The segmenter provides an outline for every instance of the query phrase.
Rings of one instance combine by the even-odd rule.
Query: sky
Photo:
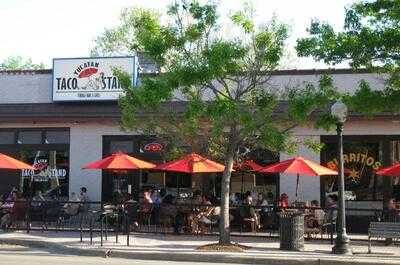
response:
[[[76,57],[84,57],[89,55],[90,50],[94,45],[94,39],[103,32],[105,28],[109,28],[118,25],[120,11],[125,7],[139,6],[163,10],[171,2],[166,0],[65,0],[0,0],[0,61],[10,56],[19,56],[32,59],[34,63],[42,62],[50,69],[53,58]],[[342,29],[344,17],[344,8],[354,2],[354,0],[252,0],[257,13],[257,21],[269,21],[274,14],[281,20],[291,25],[291,36],[288,41],[290,55],[284,68],[327,68],[324,64],[315,62],[311,59],[296,58],[294,48],[297,38],[307,36],[306,28],[310,25],[311,18],[316,18],[322,21],[327,21],[337,30]],[[240,8],[243,2],[239,0],[221,0],[222,16]]]

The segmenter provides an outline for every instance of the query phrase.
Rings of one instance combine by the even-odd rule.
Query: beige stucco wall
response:
[[[77,192],[81,186],[87,187],[92,200],[101,200],[101,170],[82,170],[81,167],[85,164],[101,158],[102,156],[102,139],[103,135],[124,135],[126,132],[121,131],[117,123],[108,122],[96,123],[91,122],[65,123],[4,123],[0,124],[0,128],[5,128],[66,127],[70,128],[70,180],[69,182],[70,192]],[[344,131],[344,135],[396,135],[400,134],[400,123],[396,121],[363,120],[365,121],[350,120],[345,124]],[[310,177],[302,176],[300,180],[302,195],[301,199],[307,200],[320,199],[320,181],[318,177]],[[295,199],[296,176],[281,175],[280,180],[280,191],[288,194],[291,200]],[[320,135],[333,134],[336,132],[327,132],[306,127],[301,127],[294,130],[294,134],[302,139],[311,137],[315,141],[319,141]],[[309,159],[319,162],[320,155],[311,151],[304,146],[300,146],[297,154]],[[280,153],[280,159],[283,160],[291,157],[289,154]]]

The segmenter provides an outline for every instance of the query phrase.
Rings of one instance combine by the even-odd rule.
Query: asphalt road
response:
[[[55,253],[48,252],[42,249],[38,250],[21,247],[10,246],[8,247],[2,246],[0,249],[0,265],[59,265],[100,265],[104,264],[109,265],[134,265],[138,264],[143,265],[182,265],[187,264],[210,265],[219,264],[217,263],[198,263],[176,262],[162,261],[140,260],[110,258],[96,257],[90,257],[67,255],[62,255]]]

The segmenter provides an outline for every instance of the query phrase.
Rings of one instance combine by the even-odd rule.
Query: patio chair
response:
[[[337,210],[338,209],[329,209],[324,217],[324,220],[320,228],[321,239],[323,239],[323,235],[329,233],[330,237],[331,244],[333,244],[333,234],[336,230]]]

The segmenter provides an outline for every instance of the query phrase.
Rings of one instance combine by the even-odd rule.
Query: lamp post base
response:
[[[352,250],[350,246],[350,241],[348,237],[347,236],[343,236],[345,237],[341,239],[339,238],[336,239],[334,247],[332,249],[332,253],[334,254],[349,255],[353,255]]]

